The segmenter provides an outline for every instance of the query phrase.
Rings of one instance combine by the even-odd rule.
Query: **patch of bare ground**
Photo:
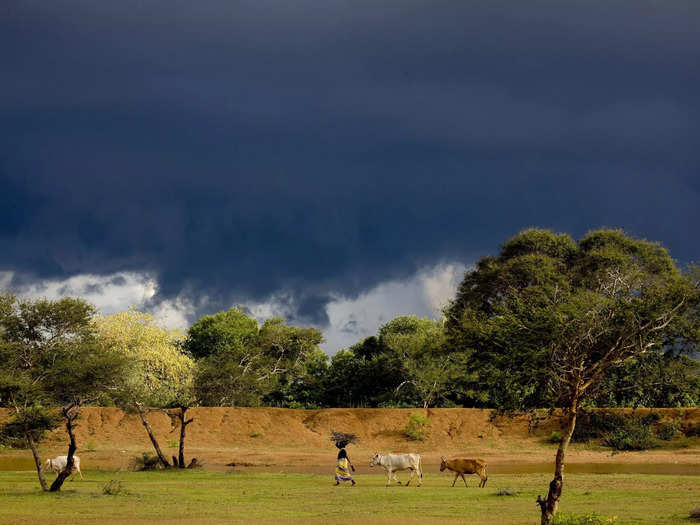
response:
[[[425,411],[430,420],[430,435],[424,442],[411,441],[403,432],[410,414],[421,409],[341,409],[301,410],[270,408],[243,408],[203,407],[190,410],[194,421],[188,428],[187,457],[196,457],[210,469],[220,470],[278,466],[294,471],[313,471],[334,462],[336,451],[329,438],[332,429],[360,435],[360,443],[349,447],[350,459],[364,470],[373,452],[420,452],[427,469],[438,465],[440,456],[458,455],[485,458],[490,466],[552,462],[556,446],[546,442],[552,431],[560,428],[560,415],[543,413],[534,419],[532,415],[494,416],[491,410],[471,409],[432,409]],[[116,408],[87,407],[82,409],[80,422],[76,432],[82,461],[86,468],[127,469],[131,458],[138,452],[151,450],[150,442],[137,416],[125,413]],[[691,447],[675,450],[660,449],[611,455],[610,450],[592,445],[574,444],[567,455],[567,464],[632,464],[639,463],[696,465],[700,474],[700,445],[696,437]],[[167,455],[175,454],[175,448],[168,446],[178,441],[180,431],[166,414],[155,412],[149,415],[149,420]],[[678,419],[685,425],[700,423],[700,408],[684,409],[653,409],[667,420]],[[60,427],[41,444],[41,451],[45,456],[65,454],[65,434]],[[7,410],[0,409],[0,422],[11,417]],[[2,452],[3,456],[21,456],[23,451]],[[84,450],[89,442],[94,451]],[[638,413],[646,413],[650,409],[638,409]]]

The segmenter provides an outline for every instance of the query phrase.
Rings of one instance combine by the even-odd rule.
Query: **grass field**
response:
[[[226,473],[199,470],[193,471],[122,472],[86,471],[84,481],[67,482],[61,494],[48,494],[40,492],[35,472],[0,472],[0,523],[128,523],[134,525],[148,523],[245,523],[256,522],[279,523],[419,523],[539,524],[536,496],[545,493],[550,476],[542,474],[510,475],[492,475],[485,489],[474,488],[476,478],[470,479],[470,488],[450,487],[451,477],[434,473],[426,474],[423,487],[384,487],[384,477],[379,475],[357,475],[358,486],[332,487],[332,477],[308,474],[274,474]],[[593,510],[609,516],[618,515],[618,523],[651,524],[690,523],[687,518],[690,509],[700,505],[700,481],[697,476],[627,475],[604,475],[583,474],[567,476],[561,511],[581,513]],[[102,488],[111,479],[121,480],[124,492],[117,495],[104,495]],[[504,488],[516,490],[516,496],[498,496],[497,491]]]

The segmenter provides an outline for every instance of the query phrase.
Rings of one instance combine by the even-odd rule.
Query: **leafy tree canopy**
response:
[[[503,244],[500,255],[481,259],[474,270],[466,274],[455,299],[446,311],[447,342],[452,348],[468,354],[479,385],[487,390],[489,406],[514,409],[566,405],[574,395],[582,399],[594,396],[601,386],[603,377],[635,357],[654,351],[692,350],[697,343],[698,309],[697,281],[691,275],[680,271],[666,250],[657,243],[632,238],[617,230],[593,230],[577,243],[567,235],[530,228]]]
[[[253,343],[258,334],[258,324],[256,320],[246,315],[241,308],[234,308],[212,315],[203,316],[187,330],[187,337],[184,342],[184,349],[196,359],[209,356],[213,354],[225,352],[234,353]]]
[[[190,391],[194,372],[194,360],[182,351],[183,334],[176,330],[167,330],[157,325],[151,315],[131,309],[127,311],[96,318],[95,322],[98,333],[106,347],[112,351],[125,357],[130,364],[128,372],[125,376],[119,393],[122,404],[128,405],[136,402],[153,407],[167,407],[176,405],[184,400]]]

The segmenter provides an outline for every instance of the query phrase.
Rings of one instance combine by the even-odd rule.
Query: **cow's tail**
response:
[[[419,456],[419,469],[420,479],[422,482],[423,475],[422,462],[422,458],[423,457]]]

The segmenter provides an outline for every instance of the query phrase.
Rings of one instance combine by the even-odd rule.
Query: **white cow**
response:
[[[407,470],[411,471],[410,477],[405,486],[408,486],[414,475],[418,473],[418,486],[422,486],[422,464],[420,455],[411,453],[407,454],[388,454],[382,455],[376,452],[370,462],[370,467],[374,467],[375,465],[379,465],[383,467],[387,473],[387,488],[390,484],[392,478],[400,484],[401,484],[396,475],[397,471]]]
[[[54,458],[46,460],[44,466],[44,471],[53,471],[59,473],[65,469],[67,465],[67,456],[58,456]],[[80,467],[80,459],[76,454],[73,457],[74,462],[72,472],[71,480],[75,477],[76,473],[79,474],[81,479],[84,479],[81,472]]]

